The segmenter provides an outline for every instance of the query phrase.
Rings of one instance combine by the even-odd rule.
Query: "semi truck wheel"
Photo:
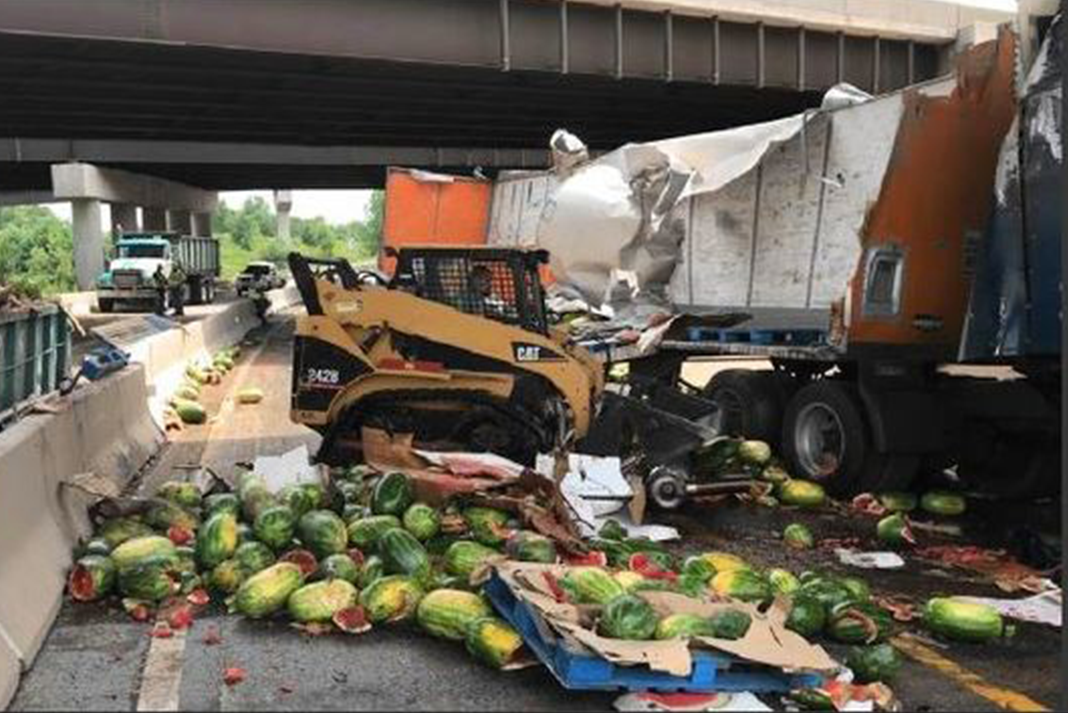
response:
[[[205,285],[199,278],[192,278],[187,281],[185,288],[187,296],[186,303],[190,305],[199,305],[205,303]]]
[[[722,413],[722,432],[726,435],[738,436],[765,441],[774,447],[778,443],[781,430],[781,416],[784,405],[778,377],[774,372],[742,369],[729,369],[715,374],[704,389],[704,396],[718,405]]]
[[[100,312],[106,314],[111,314],[114,310],[114,304],[113,300],[98,299],[98,307]]]
[[[791,399],[784,416],[782,441],[785,454],[794,475],[820,483],[832,494],[841,496],[854,494],[860,489],[871,449],[871,441],[855,386],[845,382],[824,379],[813,382],[800,389]]]

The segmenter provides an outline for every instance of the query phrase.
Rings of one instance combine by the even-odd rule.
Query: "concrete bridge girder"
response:
[[[173,230],[181,233],[206,236],[211,234],[211,215],[218,202],[217,193],[192,186],[145,175],[82,163],[52,165],[52,191],[15,194],[23,198],[35,197],[37,202],[70,201],[72,206],[72,222],[76,281],[80,290],[92,290],[97,277],[104,269],[104,233],[101,226],[101,203],[109,203],[111,207],[111,226],[113,231]],[[138,222],[137,209],[142,208],[142,226]]]

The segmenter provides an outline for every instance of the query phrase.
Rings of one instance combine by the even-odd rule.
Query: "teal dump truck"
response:
[[[161,313],[176,305],[172,304],[180,293],[183,304],[204,304],[213,302],[220,269],[219,244],[215,238],[181,235],[174,232],[153,232],[123,233],[116,242],[114,256],[109,262],[106,271],[98,277],[96,290],[99,310],[104,313],[113,312],[117,306],[129,308],[135,305],[140,310]],[[169,288],[162,295],[158,286],[162,278]]]

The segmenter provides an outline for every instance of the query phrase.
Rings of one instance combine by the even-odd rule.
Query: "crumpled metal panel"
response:
[[[770,150],[799,136],[812,117],[802,114],[771,122],[648,143],[627,145],[591,161],[573,160],[585,151],[567,132],[557,132],[553,140],[556,160],[541,208],[532,222],[515,203],[529,204],[534,186],[529,184],[525,198],[505,189],[496,195],[490,243],[535,245],[550,251],[556,293],[581,300],[612,315],[615,323],[643,324],[651,313],[673,311],[669,284],[682,259],[681,250],[689,228],[690,200],[712,193],[753,171]],[[823,108],[830,110],[868,101],[871,97],[849,85],[840,85],[827,93]],[[509,176],[501,177],[506,186]]]

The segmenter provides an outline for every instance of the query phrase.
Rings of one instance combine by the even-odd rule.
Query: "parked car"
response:
[[[277,289],[285,286],[286,280],[273,263],[257,261],[248,264],[241,274],[235,279],[235,285],[238,296],[242,296],[254,289]]]

